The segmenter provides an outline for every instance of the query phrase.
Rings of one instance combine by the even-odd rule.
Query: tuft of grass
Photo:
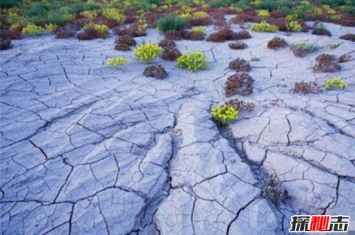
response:
[[[156,21],[159,31],[160,31],[164,33],[171,30],[179,31],[183,29],[184,28],[186,24],[186,20],[180,17],[181,16],[172,15],[168,15],[157,20],[157,23]]]

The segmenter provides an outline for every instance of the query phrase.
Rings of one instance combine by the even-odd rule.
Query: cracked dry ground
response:
[[[178,41],[178,48],[183,52],[191,49],[204,51],[211,60],[210,70],[192,73],[176,68],[174,63],[159,61],[171,75],[163,81],[141,75],[145,66],[132,59],[120,70],[105,67],[106,58],[122,55],[130,59],[130,53],[113,51],[114,36],[104,40],[81,42],[74,39],[57,40],[50,36],[15,41],[13,49],[1,53],[1,189],[0,194],[1,234],[265,234],[288,234],[291,214],[341,214],[354,216],[355,206],[355,70],[354,61],[343,63],[341,72],[335,74],[313,73],[314,57],[330,49],[324,48],[304,59],[296,58],[288,48],[276,51],[266,49],[267,41],[276,35],[286,37],[282,34],[253,34],[253,38],[247,41],[248,49],[236,52],[228,49],[228,42],[219,44],[202,42]],[[225,102],[224,83],[233,72],[228,69],[228,63],[237,57],[249,59],[251,55],[262,57],[260,61],[251,62],[252,70],[249,74],[254,78],[254,93],[243,100],[255,102],[257,108],[251,113],[242,113],[237,121],[222,130],[210,119],[209,107]],[[329,91],[314,95],[297,95],[289,92],[295,82],[301,80],[323,82],[334,76],[340,76],[350,85],[344,90]],[[260,182],[266,174],[276,174],[291,197],[278,206],[261,197]],[[324,46],[333,39],[303,34],[284,38],[289,42],[305,38]],[[338,55],[349,52],[355,58],[353,43],[345,41],[330,53]],[[145,40],[157,42],[163,37],[151,30]],[[340,34],[349,29],[333,26]]]

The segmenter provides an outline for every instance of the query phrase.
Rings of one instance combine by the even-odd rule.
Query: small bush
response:
[[[331,37],[330,36],[332,35],[330,31],[324,28],[316,28],[318,29],[314,29],[312,32],[313,35],[322,35]]]
[[[120,51],[130,51],[131,49],[129,45],[120,43],[116,43],[118,44],[115,44],[115,48],[113,49]]]
[[[251,26],[251,30],[257,32],[276,32],[278,30],[277,26],[273,25],[271,25],[267,23],[264,21],[260,23],[255,23]]]
[[[347,62],[351,60],[353,58],[351,56],[347,54],[343,54],[343,55],[339,57],[338,62],[341,63]]]
[[[230,36],[232,31],[231,30],[227,30],[223,29],[225,30],[221,30],[217,32],[211,34],[207,37],[206,41],[219,42],[223,42],[227,40],[229,40]]]
[[[242,30],[240,31],[235,33],[231,35],[230,39],[233,40],[240,40],[247,39],[251,38],[251,37],[250,33],[246,30]]]
[[[162,40],[157,44],[164,49],[173,48],[177,47],[176,46],[176,43],[172,40],[162,39],[164,40]]]
[[[313,67],[314,71],[319,72],[334,72],[339,71],[341,67],[336,61],[335,56],[327,54],[322,54],[316,57],[316,61],[319,63]]]
[[[239,110],[239,111],[244,110],[248,112],[252,112],[254,110],[255,106],[255,104],[250,102],[245,102],[241,100],[236,99],[232,99],[225,103],[227,105],[234,108],[234,109]]]
[[[114,58],[110,58],[107,62],[106,65],[108,66],[117,68],[122,66],[126,64],[127,62],[127,60],[122,57],[112,57]]]
[[[162,59],[165,60],[169,61],[173,61],[178,60],[176,59],[182,55],[180,51],[178,49],[174,48],[165,48],[162,53],[161,56]]]
[[[158,79],[163,79],[167,77],[168,75],[167,71],[160,65],[152,65],[147,67],[146,67],[143,73],[146,77],[154,77]]]
[[[137,44],[135,39],[132,36],[128,35],[121,35],[123,36],[119,36],[117,40],[114,42],[117,44],[125,44],[129,46],[135,46]]]
[[[275,37],[269,41],[267,45],[267,48],[272,49],[276,49],[286,47],[287,45],[286,41],[283,38]]]
[[[96,31],[100,34],[105,34],[107,33],[109,28],[105,25],[96,24],[92,23],[90,23],[83,26],[84,30],[91,29],[95,30]]]
[[[165,35],[165,39],[170,40],[181,40],[182,38],[182,33],[179,31],[174,30],[170,30],[166,32]]]
[[[288,31],[293,32],[300,32],[302,29],[302,25],[296,21],[292,21],[288,23],[287,26],[286,25]]]
[[[264,20],[265,20],[270,17],[270,14],[268,10],[259,10],[257,15]]]
[[[238,110],[234,109],[234,108],[227,105],[223,105],[221,106],[217,106],[216,108],[214,105],[211,109],[211,111],[212,119],[219,124],[223,125],[227,125],[238,118]]]
[[[234,60],[229,63],[229,68],[230,68],[236,71],[237,72],[247,72],[251,70],[251,67],[249,63],[243,59],[238,58]]]
[[[186,20],[178,16],[174,15],[169,15],[158,19],[158,21],[156,23],[158,27],[159,31],[164,33],[170,30],[180,31],[181,30],[185,27],[186,21]]]
[[[56,38],[67,38],[74,37],[76,32],[76,30],[75,26],[71,25],[72,24],[68,24],[63,27],[61,27],[57,28],[55,32]]]
[[[26,36],[37,36],[41,35],[44,31],[44,29],[40,27],[33,24],[28,24],[27,26],[22,29],[22,34]]]
[[[212,22],[211,18],[209,17],[206,17],[202,18],[192,18],[188,20],[187,24],[191,26],[206,26],[211,24]]]
[[[243,96],[251,94],[253,92],[253,88],[252,85],[254,81],[249,75],[245,73],[240,73],[242,74],[236,74],[229,77],[228,77],[227,81],[225,85],[225,91],[226,97],[228,97],[236,95],[243,95]]]
[[[182,34],[183,39],[189,40],[200,41],[204,39],[204,34],[202,33],[198,33],[191,31],[184,31]]]
[[[300,57],[304,57],[309,54],[318,50],[318,46],[317,46],[313,44],[307,44],[306,42],[302,41],[298,42],[297,42],[292,45],[291,46],[290,48],[293,52],[295,56]]]
[[[0,38],[5,39],[11,40],[16,39],[21,39],[22,37],[21,31],[17,30],[16,31],[12,31],[7,29],[0,29]]]
[[[241,41],[239,41],[235,42],[229,43],[228,47],[235,50],[239,50],[247,48],[247,44],[245,44],[245,43]]]
[[[327,90],[334,89],[345,89],[343,88],[347,87],[347,83],[346,83],[340,78],[332,78],[334,79],[329,79],[324,85],[324,86]]]
[[[118,23],[123,23],[125,21],[126,17],[122,12],[122,11],[119,10],[114,8],[108,8],[110,9],[105,9],[102,14],[107,18],[110,19],[114,20]]]
[[[206,32],[206,28],[205,27],[201,27],[197,26],[196,27],[192,27],[192,32],[199,34],[204,34]]]
[[[156,59],[162,52],[163,50],[159,45],[152,43],[145,43],[135,48],[133,53],[133,57],[141,61],[146,63],[150,63]]]
[[[77,38],[80,40],[90,40],[98,38],[103,38],[103,39],[107,37],[107,32],[105,33],[101,33],[96,30],[93,28],[87,28],[89,29],[85,29],[84,32],[81,33],[77,35]]]
[[[204,70],[208,69],[209,65],[209,61],[205,55],[201,52],[196,51],[192,51],[184,54],[177,58],[177,66],[180,68],[187,68],[190,72],[194,72],[198,70]]]
[[[355,42],[355,34],[345,34],[347,35],[343,35],[339,38],[345,40],[349,40],[353,42]]]
[[[265,198],[270,200],[277,205],[284,200],[289,198],[288,193],[286,190],[282,189],[281,184],[279,181],[276,177],[267,176],[262,182],[261,189],[262,193],[260,197]]]
[[[310,94],[310,93],[314,94],[318,94],[321,91],[316,82],[309,82],[307,83],[303,81],[299,82],[296,82],[293,89],[292,90],[293,93]]]
[[[49,32],[54,32],[56,30],[57,26],[58,25],[50,24],[52,23],[48,24],[45,25],[45,29]]]
[[[0,50],[6,50],[12,47],[12,45],[11,40],[2,38],[0,38]]]

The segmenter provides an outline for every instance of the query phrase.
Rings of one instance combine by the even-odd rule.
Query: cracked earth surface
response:
[[[251,33],[253,37],[246,41],[248,48],[241,51],[228,50],[228,42],[218,44],[206,42],[177,41],[178,48],[183,52],[190,50],[201,50],[211,59],[210,70],[193,73],[176,68],[175,63],[156,60],[171,74],[164,81],[142,76],[145,65],[132,59],[130,52],[118,52],[113,49],[114,35],[107,40],[79,41],[75,39],[57,40],[52,35],[14,41],[14,49],[1,52],[1,183],[0,196],[1,234],[250,234],[288,234],[290,217],[295,214],[339,214],[355,216],[355,60],[341,64],[342,70],[334,74],[314,73],[315,57],[322,53],[341,55],[347,53],[355,58],[354,42],[338,40],[339,36],[348,33],[354,29],[325,23],[334,37],[315,36],[308,33],[295,33],[290,38],[281,33]],[[210,106],[225,103],[224,82],[234,72],[228,69],[228,62],[238,57],[248,60],[253,56],[260,57],[260,61],[252,61],[250,74],[254,79],[254,92],[248,97],[231,97],[253,102],[257,105],[252,113],[241,113],[239,119],[227,128],[218,128],[210,118]],[[345,90],[328,91],[314,95],[299,95],[289,92],[296,81],[315,81],[321,84],[332,77],[340,77],[349,84]],[[276,36],[284,37],[289,44],[303,39],[321,46],[321,50],[302,59],[295,57],[289,48],[273,51],[266,48],[267,41]],[[277,175],[290,197],[278,206],[261,197],[261,181],[266,174]],[[114,56],[123,56],[130,61],[119,70],[105,66],[107,59]],[[148,30],[148,36],[136,40],[157,42],[163,37],[152,30]],[[330,49],[325,46],[332,41],[342,41],[338,48]]]

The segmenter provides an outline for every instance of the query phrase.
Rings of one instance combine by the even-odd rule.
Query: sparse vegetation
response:
[[[236,74],[229,77],[228,77],[227,81],[225,85],[225,91],[226,97],[228,97],[236,95],[243,95],[243,96],[251,94],[253,92],[253,88],[252,85],[254,81],[249,75],[245,73],[240,73],[242,74]]]
[[[213,106],[211,109],[211,111],[212,119],[219,124],[223,125],[227,125],[238,118],[238,110],[237,110],[230,106],[226,105],[221,105],[223,106]]]
[[[249,63],[243,59],[238,58],[234,60],[229,63],[229,68],[230,68],[236,71],[237,72],[247,72],[251,70],[251,67]]]
[[[347,83],[346,83],[340,78],[332,78],[334,79],[329,79],[324,85],[324,86],[327,90],[336,89],[343,89],[347,87]]]
[[[125,58],[121,57],[112,57],[114,58],[110,58],[107,62],[106,65],[108,66],[117,68],[122,66],[126,64],[127,62],[127,60]]]
[[[276,49],[286,47],[287,45],[286,41],[283,38],[275,37],[269,41],[267,45],[267,48],[272,49]]]
[[[260,197],[265,198],[270,200],[277,205],[289,197],[287,191],[283,189],[281,184],[279,180],[275,177],[277,176],[268,176],[262,181],[261,188],[262,193]]]
[[[316,57],[317,65],[314,66],[314,71],[319,72],[335,72],[340,70],[341,68],[341,67],[337,62],[335,56],[327,54],[322,54]]]
[[[293,93],[308,94],[317,94],[321,92],[321,91],[317,83],[315,82],[306,82],[302,81],[300,82],[296,82],[293,89],[292,90]]]
[[[229,48],[236,50],[239,50],[247,48],[247,44],[245,44],[245,43],[241,41],[236,41],[238,42],[233,42],[228,44]]]

